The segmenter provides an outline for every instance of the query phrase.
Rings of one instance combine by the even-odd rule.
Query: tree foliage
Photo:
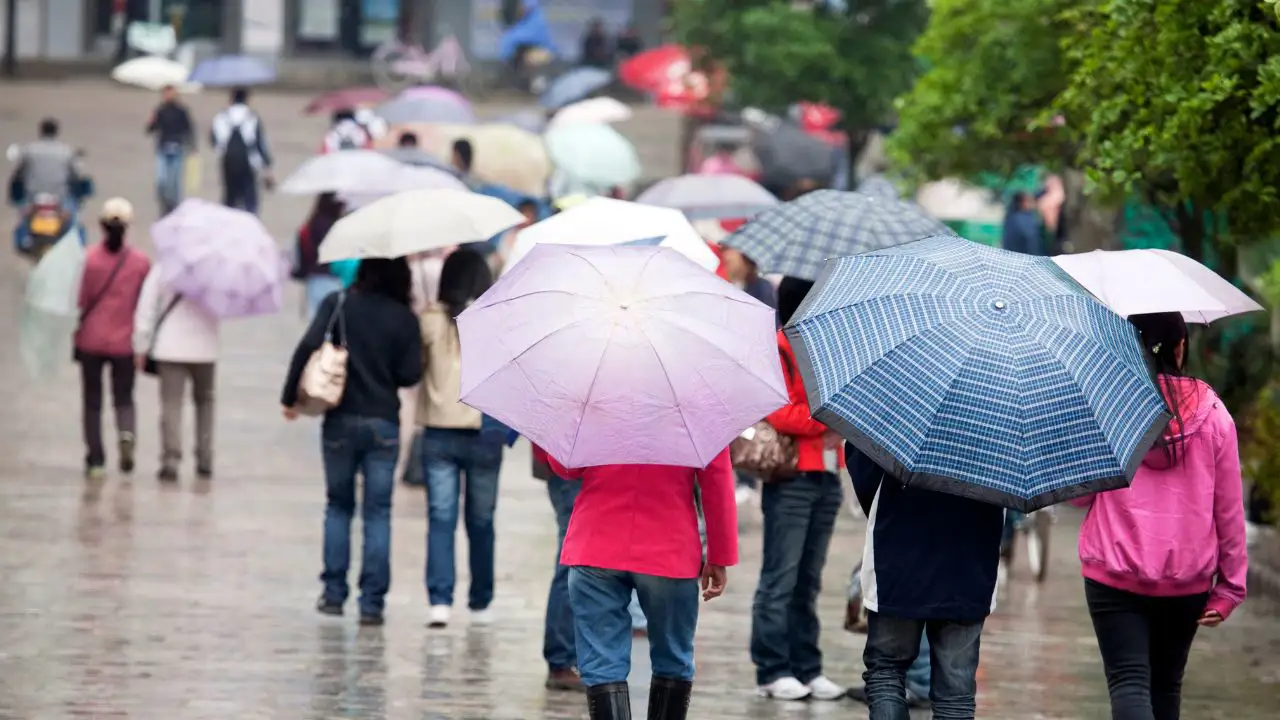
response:
[[[1199,256],[1203,238],[1212,237],[1220,224],[1205,222],[1207,214],[1226,221],[1225,227],[1236,240],[1249,241],[1280,229],[1280,137],[1280,26],[1272,9],[1259,0],[1100,0],[1065,15],[1075,28],[1062,42],[1070,74],[1058,104],[1081,147],[1078,158],[1102,198],[1120,198],[1139,193],[1160,208],[1170,209],[1188,254]]]
[[[917,70],[910,48],[928,17],[926,0],[868,0],[844,5],[830,3],[804,8],[788,0],[677,0],[675,4],[675,26],[680,43],[703,50],[706,61],[717,63],[729,72],[732,97],[737,104],[779,112],[798,100],[830,104],[844,114],[843,126],[856,143],[891,117],[893,99],[909,88]]]
[[[974,175],[987,170],[1011,175],[1018,167],[1029,164],[1059,165],[1070,161],[1072,152],[1064,133],[1047,118],[1047,111],[1066,86],[1067,74],[1060,46],[1069,29],[1060,13],[1074,3],[1068,0],[935,0],[929,24],[915,46],[915,52],[929,67],[898,104],[898,126],[888,142],[891,155],[906,173],[921,179]]]

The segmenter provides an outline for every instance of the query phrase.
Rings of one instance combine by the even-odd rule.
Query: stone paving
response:
[[[88,485],[81,477],[77,385],[70,367],[54,382],[26,383],[14,345],[25,266],[0,252],[0,337],[8,338],[0,372],[7,380],[0,421],[0,720],[54,720],[66,718],[192,719],[466,718],[503,720],[585,718],[582,698],[543,690],[542,615],[555,544],[554,520],[542,486],[530,478],[527,445],[513,449],[504,468],[498,518],[497,624],[470,629],[464,616],[446,630],[427,630],[423,585],[425,506],[420,490],[399,489],[394,512],[394,581],[384,629],[358,629],[354,617],[328,618],[315,614],[323,500],[316,424],[281,422],[276,401],[284,363],[302,326],[296,296],[282,315],[227,325],[220,369],[217,478],[162,488],[155,480],[156,387],[150,379],[139,380],[141,464],[136,475]],[[1019,567],[988,624],[980,673],[979,717],[999,720],[1106,718],[1106,691],[1073,551],[1079,514],[1068,510],[1054,527],[1052,576],[1038,588]],[[153,218],[149,148],[139,129],[153,97],[89,81],[58,86],[0,85],[0,144],[27,140],[44,114],[61,117],[68,138],[87,147],[101,196],[120,193],[135,199],[144,226]],[[777,704],[754,698],[748,653],[749,611],[759,560],[759,515],[747,509],[742,517],[743,563],[731,571],[727,596],[704,607],[698,638],[698,681],[693,718],[865,717],[865,708],[850,702]],[[1253,599],[1221,629],[1202,633],[1192,653],[1183,717],[1199,720],[1275,717],[1280,688],[1280,627],[1275,606]],[[821,601],[828,675],[848,684],[859,678],[862,638],[839,631],[847,573],[860,554],[863,524],[850,513],[840,520]],[[298,164],[315,146],[323,123],[298,115],[304,97],[281,95],[258,99],[284,172]],[[674,171],[673,121],[647,110],[626,126],[652,174]],[[304,201],[268,196],[264,218],[283,243],[307,208]],[[203,126],[222,99],[203,96],[193,102]],[[649,672],[640,641],[633,676],[643,687]],[[0,210],[0,227],[11,228],[13,213]]]

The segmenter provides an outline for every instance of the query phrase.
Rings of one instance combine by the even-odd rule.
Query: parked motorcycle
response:
[[[41,194],[28,198],[21,178],[14,176],[9,182],[9,202],[20,209],[18,222],[13,233],[15,251],[35,263],[72,228],[77,229],[81,245],[86,244],[86,232],[82,224],[78,222],[76,213],[82,201],[93,194],[93,181],[87,177],[75,179],[71,188],[72,198],[64,198],[49,194]],[[21,158],[21,149],[11,144],[5,154],[11,163],[15,163]]]

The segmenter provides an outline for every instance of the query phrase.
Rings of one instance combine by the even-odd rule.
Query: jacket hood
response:
[[[1177,407],[1178,417],[1170,421],[1168,434],[1164,438],[1176,441],[1185,441],[1201,431],[1213,410],[1220,402],[1216,392],[1206,383],[1198,379],[1160,375],[1157,383],[1170,409]],[[1158,442],[1148,452],[1142,462],[1144,466],[1156,470],[1169,469],[1173,465]]]

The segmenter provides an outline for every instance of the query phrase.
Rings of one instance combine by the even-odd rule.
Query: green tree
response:
[[[863,0],[857,3],[812,2],[807,6],[787,0],[676,0],[674,9],[676,34],[681,44],[704,51],[703,60],[723,67],[730,76],[730,89],[734,103],[779,112],[796,101],[826,103],[843,112],[842,126],[856,155],[873,130],[890,120],[894,98],[909,88],[917,70],[910,48],[929,16],[926,0]]]
[[[889,139],[889,151],[897,166],[914,179],[935,179],[952,176],[967,177],[990,171],[1010,175],[1027,164],[1068,165],[1073,158],[1073,148],[1048,111],[1056,98],[1066,87],[1067,75],[1060,45],[1070,28],[1059,14],[1072,3],[1068,0],[935,0],[929,24],[913,48],[928,68],[910,91],[898,100],[898,127]]]
[[[1272,8],[1259,0],[1098,0],[1063,16],[1075,29],[1063,39],[1063,49],[1071,74],[1057,105],[1081,148],[1077,159],[1086,170],[1097,196],[1108,201],[1139,195],[1166,213],[1188,256],[1204,258],[1209,247],[1220,249],[1225,272],[1234,270],[1231,248],[1219,238],[1238,243],[1264,238],[1280,229],[1280,36],[1280,27]]]

